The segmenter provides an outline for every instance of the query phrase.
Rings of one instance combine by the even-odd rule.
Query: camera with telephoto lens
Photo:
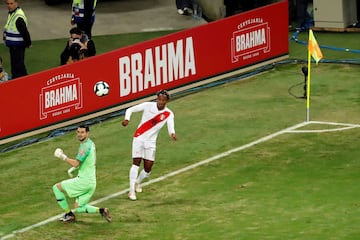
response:
[[[80,39],[78,38],[74,38],[73,40],[72,38],[72,43],[70,47],[70,56],[71,56],[73,60],[78,60],[82,59],[82,56],[83,54],[81,50]]]
[[[73,38],[72,40],[72,44],[76,43],[80,43],[80,39],[78,38]]]

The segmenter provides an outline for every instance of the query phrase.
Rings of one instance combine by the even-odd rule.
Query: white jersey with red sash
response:
[[[159,131],[167,122],[167,126],[169,135],[175,133],[174,124],[174,115],[172,111],[166,107],[162,110],[158,110],[156,102],[145,102],[138,105],[128,108],[125,113],[125,120],[130,120],[132,113],[137,112],[143,111],[142,118],[136,131],[135,130],[134,138],[135,138],[147,141],[156,141]]]

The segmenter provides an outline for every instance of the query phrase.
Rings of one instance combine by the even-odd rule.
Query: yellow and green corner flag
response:
[[[316,61],[316,65],[323,57],[323,56],[319,46],[315,38],[312,30],[310,28],[309,31],[308,50],[308,67],[307,86],[307,105],[306,103],[307,109],[307,115],[306,120],[309,121],[309,116],[310,98],[310,83],[311,63],[311,56]]]
[[[322,53],[318,44],[315,38],[312,30],[310,28],[309,33],[308,50],[310,55],[313,57],[316,62],[317,65],[318,63],[323,57]]]

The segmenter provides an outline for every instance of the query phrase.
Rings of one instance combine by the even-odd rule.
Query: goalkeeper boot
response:
[[[65,214],[61,219],[60,217],[60,221],[61,221],[65,223],[75,222],[75,214],[74,216],[73,212],[69,211],[71,212]]]
[[[100,212],[101,216],[105,218],[107,222],[111,222],[112,220],[110,213],[111,212],[107,209],[109,208],[100,208]]]

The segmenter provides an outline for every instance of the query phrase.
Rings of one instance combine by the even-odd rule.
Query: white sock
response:
[[[136,183],[140,184],[145,178],[149,177],[150,173],[150,172],[148,173],[143,169],[140,173],[136,181]]]
[[[129,174],[130,191],[130,193],[135,193],[135,184],[138,174],[138,172],[139,166],[137,166],[133,164],[130,169]]]

